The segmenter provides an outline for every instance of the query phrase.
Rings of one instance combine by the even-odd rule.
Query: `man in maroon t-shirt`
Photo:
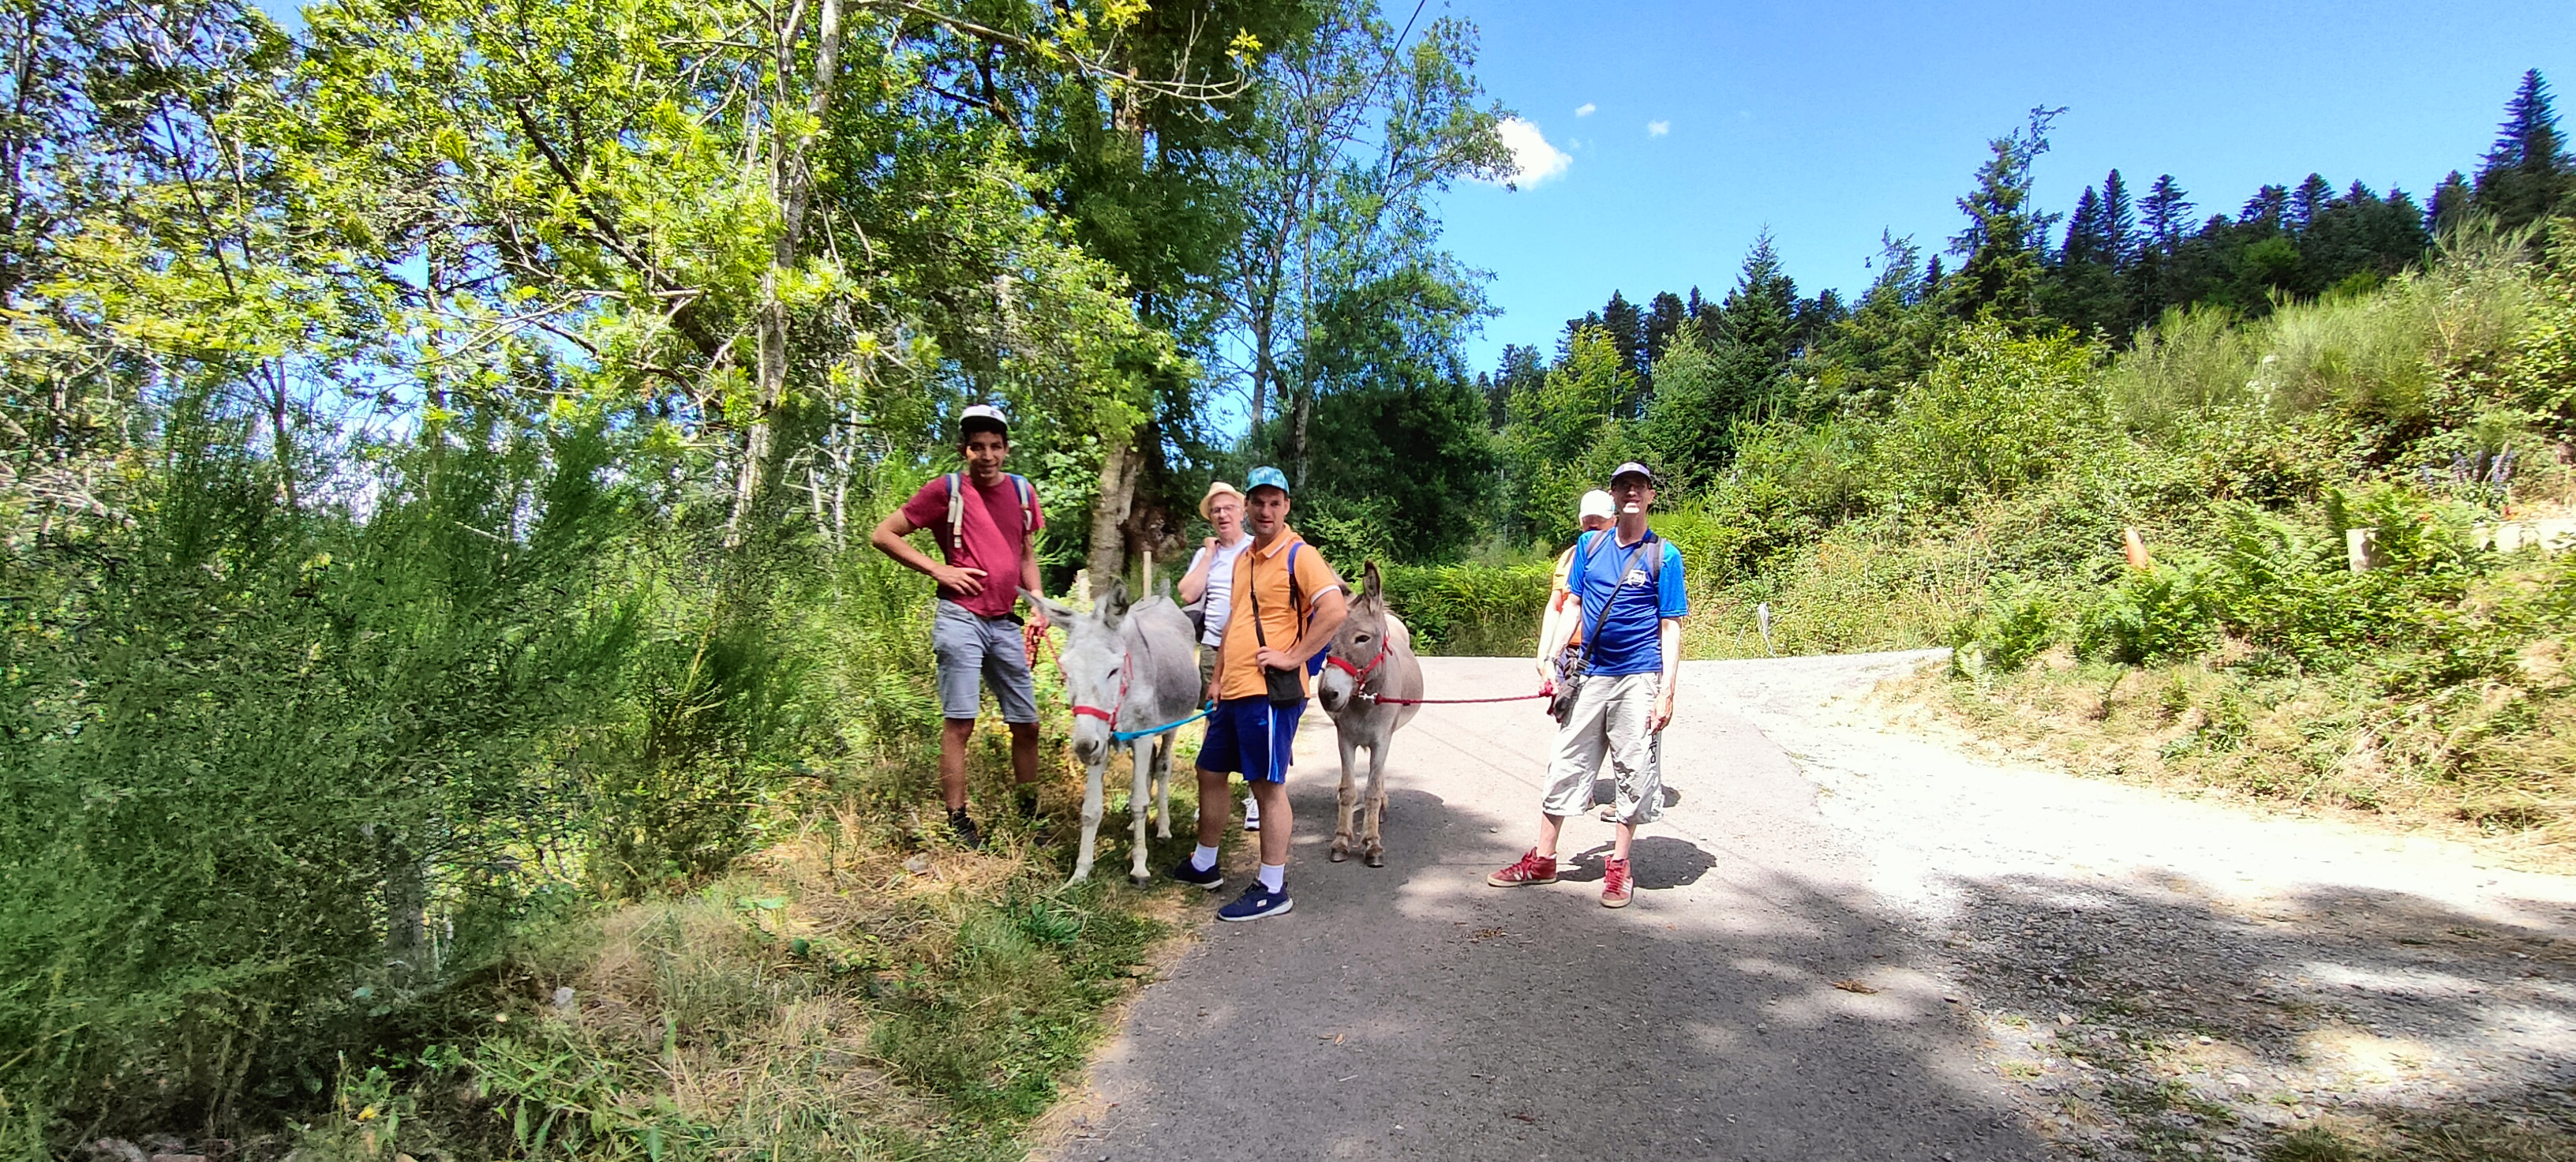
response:
[[[872,543],[891,558],[934,579],[938,585],[933,637],[944,724],[941,740],[940,783],[952,830],[969,847],[981,846],[981,835],[966,810],[965,752],[980,708],[981,686],[990,685],[1012,734],[1012,755],[1022,815],[1034,817],[1039,733],[1029,652],[1048,627],[1043,609],[1031,605],[1025,630],[1014,612],[1019,589],[1044,594],[1031,541],[1044,524],[1034,490],[1024,479],[1002,471],[1009,449],[1007,419],[995,408],[977,404],[960,414],[960,450],[967,470],[934,478],[873,530]],[[923,528],[933,531],[944,561],[934,562],[904,538]],[[962,488],[963,498],[952,498],[952,481]]]

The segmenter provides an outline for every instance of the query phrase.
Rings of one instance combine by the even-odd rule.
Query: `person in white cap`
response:
[[[1035,818],[1039,719],[1030,664],[1031,649],[1049,626],[1043,609],[1032,603],[1024,626],[1016,611],[1019,590],[1044,595],[1033,540],[1045,524],[1034,488],[1024,477],[1002,471],[1010,449],[1006,416],[994,407],[975,404],[959,414],[959,450],[966,469],[932,479],[872,531],[871,543],[891,558],[934,579],[938,595],[932,633],[943,719],[939,775],[951,830],[963,845],[980,848],[983,837],[967,811],[966,749],[980,710],[981,687],[991,687],[1012,737],[1012,759],[1021,815]],[[935,562],[906,540],[912,532],[932,530],[943,559]]]
[[[1199,664],[1205,700],[1214,700],[1213,670],[1231,608],[1231,593],[1236,561],[1252,540],[1243,528],[1244,496],[1229,482],[1212,481],[1198,508],[1215,534],[1204,539],[1177,587],[1185,609],[1192,609],[1201,626]],[[1258,832],[1261,827],[1258,800],[1247,791],[1244,801],[1244,825],[1247,832]]]
[[[1550,654],[1544,644],[1555,639],[1560,619],[1565,616],[1572,599],[1569,577],[1576,546],[1570,545],[1556,560],[1550,592],[1545,605],[1539,639],[1542,648],[1535,662],[1542,685],[1552,685],[1560,675],[1560,663],[1565,651]],[[1615,520],[1616,512],[1610,492],[1595,488],[1585,493],[1579,503],[1579,525],[1582,533],[1591,533],[1610,526]],[[1576,630],[1567,642],[1567,650],[1580,646],[1579,619]]]
[[[1679,668],[1681,619],[1689,614],[1680,552],[1650,529],[1647,516],[1656,492],[1653,472],[1631,461],[1614,470],[1609,490],[1618,509],[1614,526],[1579,538],[1571,577],[1586,641],[1570,690],[1560,689],[1560,726],[1543,793],[1538,841],[1517,862],[1486,877],[1493,887],[1514,887],[1553,883],[1557,877],[1558,843],[1566,818],[1584,809],[1605,763],[1616,784],[1614,848],[1605,866],[1600,903],[1617,909],[1630,903],[1633,883],[1629,862],[1635,830],[1662,814],[1659,737],[1673,717]],[[1562,636],[1541,644],[1549,651],[1562,646]],[[1572,629],[1560,621],[1559,636]]]

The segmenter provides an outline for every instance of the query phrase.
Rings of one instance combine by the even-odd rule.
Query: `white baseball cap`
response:
[[[1584,494],[1579,504],[1579,520],[1597,517],[1616,520],[1616,510],[1613,498],[1606,490],[1595,489]]]
[[[979,404],[964,409],[959,415],[958,423],[961,437],[978,430],[994,430],[1008,439],[1008,420],[998,408],[989,405]]]

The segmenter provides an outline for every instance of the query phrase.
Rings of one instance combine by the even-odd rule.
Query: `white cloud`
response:
[[[1574,111],[1574,115],[1578,118],[1586,117],[1597,111],[1597,107],[1594,103],[1586,102],[1580,106]]]
[[[1564,172],[1574,159],[1548,142],[1536,124],[1514,117],[1505,119],[1498,127],[1498,134],[1514,159],[1513,181],[1523,186],[1533,187]]]
[[[1647,123],[1646,130],[1649,137],[1661,137],[1667,135],[1670,130],[1670,122],[1666,120],[1655,120]]]

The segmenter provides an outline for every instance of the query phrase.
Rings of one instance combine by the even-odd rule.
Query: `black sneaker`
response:
[[[959,845],[969,850],[983,850],[984,840],[979,829],[963,807],[949,811],[948,822],[953,838]]]
[[[1287,913],[1293,908],[1293,901],[1284,891],[1270,892],[1256,879],[1236,901],[1221,908],[1217,914],[1220,921],[1237,922],[1249,921]]]
[[[1212,892],[1222,886],[1224,879],[1220,867],[1213,866],[1203,871],[1196,868],[1192,856],[1184,856],[1173,868],[1169,876],[1176,881],[1195,885]]]

